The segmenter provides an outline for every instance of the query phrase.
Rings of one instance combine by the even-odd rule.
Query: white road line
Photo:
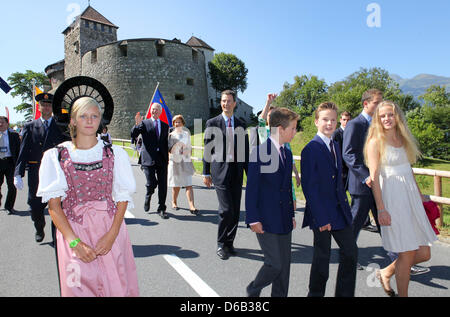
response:
[[[195,291],[202,297],[221,297],[212,289],[197,275],[185,264],[175,255],[164,255],[164,259],[176,270]]]
[[[126,210],[126,212],[124,216],[125,219],[135,219],[135,216],[128,210]]]

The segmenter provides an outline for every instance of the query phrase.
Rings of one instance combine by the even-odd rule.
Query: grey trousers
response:
[[[292,234],[280,235],[266,232],[263,234],[257,234],[257,238],[264,255],[264,264],[260,269],[254,281],[249,284],[247,288],[247,295],[250,297],[259,297],[262,289],[272,283],[271,297],[287,297],[288,293],[289,285],[291,258],[291,246]]]

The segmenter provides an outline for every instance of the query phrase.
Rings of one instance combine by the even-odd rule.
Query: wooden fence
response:
[[[421,175],[430,176],[434,177],[434,195],[430,195],[430,200],[438,204],[440,211],[440,225],[443,226],[444,224],[444,217],[443,212],[442,205],[450,205],[450,198],[442,197],[442,178],[450,178],[450,171],[446,171],[436,170],[427,169],[413,168],[414,175]],[[123,144],[120,146],[126,149],[130,149],[135,151],[135,155],[137,155],[134,145],[132,147],[125,145],[130,143],[130,140],[114,139],[113,138],[113,142]],[[203,151],[204,148],[199,146],[193,146],[192,149]],[[203,159],[196,157],[192,157],[192,161],[200,161]],[[300,161],[300,156],[294,156],[294,161]]]

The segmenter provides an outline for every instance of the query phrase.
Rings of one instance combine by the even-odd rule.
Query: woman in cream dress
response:
[[[390,278],[395,274],[399,296],[408,296],[408,288],[410,277],[410,270],[413,265],[430,260],[431,255],[430,246],[437,238],[428,220],[423,205],[424,197],[417,186],[411,166],[421,156],[413,137],[407,127],[405,118],[400,108],[392,102],[384,101],[378,107],[373,118],[365,146],[365,155],[372,182],[372,189],[377,206],[383,246],[386,251],[398,253],[398,259],[384,269],[376,273],[386,293],[390,296],[396,295],[389,285]]]
[[[191,157],[192,148],[190,138],[190,134],[188,130],[184,128],[185,122],[183,116],[178,115],[173,118],[173,125],[175,128],[169,135],[169,155],[168,178],[168,186],[172,188],[172,208],[178,210],[177,200],[180,190],[182,187],[186,188],[186,195],[188,200],[190,212],[195,215],[197,215],[198,211],[195,206],[194,201],[194,197],[192,185],[192,177],[195,172]]]

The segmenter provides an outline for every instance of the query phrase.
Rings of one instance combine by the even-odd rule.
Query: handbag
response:
[[[436,234],[437,235],[441,234],[440,233],[438,229],[436,227],[436,222],[435,224],[436,219],[440,218],[440,212],[438,207],[436,203],[432,201],[427,201],[429,202],[423,202],[424,208],[426,212],[428,218],[433,229]]]

